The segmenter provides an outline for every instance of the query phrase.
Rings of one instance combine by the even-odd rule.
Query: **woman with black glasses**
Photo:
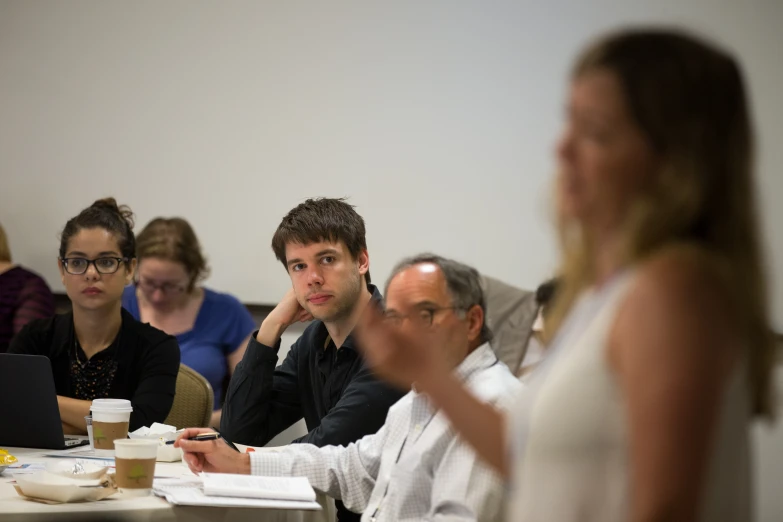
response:
[[[251,334],[257,327],[248,309],[235,297],[206,287],[201,284],[208,277],[209,269],[198,239],[192,227],[185,219],[178,217],[153,219],[138,235],[136,249],[138,265],[136,286],[126,287],[122,301],[123,307],[137,319],[175,336],[180,347],[182,363],[196,371],[210,382],[213,392],[213,412],[209,426],[219,426],[221,421],[223,390],[238,363],[242,360]]]
[[[43,355],[51,360],[61,419],[66,434],[86,434],[84,417],[89,414],[91,400],[98,398],[119,398],[131,400],[133,408],[130,420],[130,430],[165,420],[172,405],[180,360],[180,352],[175,338],[149,325],[140,323],[121,307],[123,288],[131,282],[136,264],[132,214],[126,206],[119,207],[113,197],[97,201],[68,222],[62,232],[58,263],[62,280],[72,304],[72,312],[29,323],[11,342],[9,353]]]

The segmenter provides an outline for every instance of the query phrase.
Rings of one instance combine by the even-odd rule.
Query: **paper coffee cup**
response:
[[[91,403],[93,448],[97,456],[114,456],[114,440],[127,438],[128,434],[130,415],[133,409],[129,400],[121,399],[95,399]]]
[[[145,496],[151,494],[159,441],[146,439],[118,439],[114,441],[115,453],[115,480],[122,496]]]

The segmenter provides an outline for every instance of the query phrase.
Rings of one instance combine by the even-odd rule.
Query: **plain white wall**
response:
[[[373,276],[381,283],[399,258],[425,249],[460,258],[486,273],[529,289],[551,273],[556,258],[548,211],[552,147],[560,125],[567,70],[579,48],[596,33],[625,22],[674,21],[710,34],[736,52],[747,70],[758,125],[760,146],[759,177],[772,267],[783,262],[783,237],[772,230],[783,214],[774,197],[783,192],[783,148],[775,145],[783,133],[783,71],[781,66],[783,3],[770,2],[742,5],[731,2],[690,3],[550,2],[407,1],[393,2],[338,1],[330,2],[84,1],[55,2],[4,0],[0,4],[0,219],[7,229],[16,258],[44,275],[56,288],[60,288],[55,263],[57,236],[66,219],[98,197],[112,194],[135,209],[140,226],[156,215],[183,215],[194,224],[214,268],[209,284],[250,302],[275,303],[290,284],[268,245],[277,223],[290,208],[309,196],[349,196],[367,222]],[[772,284],[776,325],[783,328],[783,282],[776,272]]]

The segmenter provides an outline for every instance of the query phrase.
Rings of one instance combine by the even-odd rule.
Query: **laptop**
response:
[[[59,450],[89,444],[88,440],[81,438],[66,438],[63,433],[50,361],[47,357],[36,355],[24,355],[0,353],[0,436],[0,446],[37,448]]]

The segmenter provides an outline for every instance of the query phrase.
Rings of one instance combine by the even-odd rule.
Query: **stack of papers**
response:
[[[310,510],[320,510],[321,506],[316,501],[316,494],[305,477],[266,477],[226,474],[202,473],[200,477],[181,479],[158,479],[153,482],[153,493],[176,505],[230,507],[254,507],[272,509]]]

